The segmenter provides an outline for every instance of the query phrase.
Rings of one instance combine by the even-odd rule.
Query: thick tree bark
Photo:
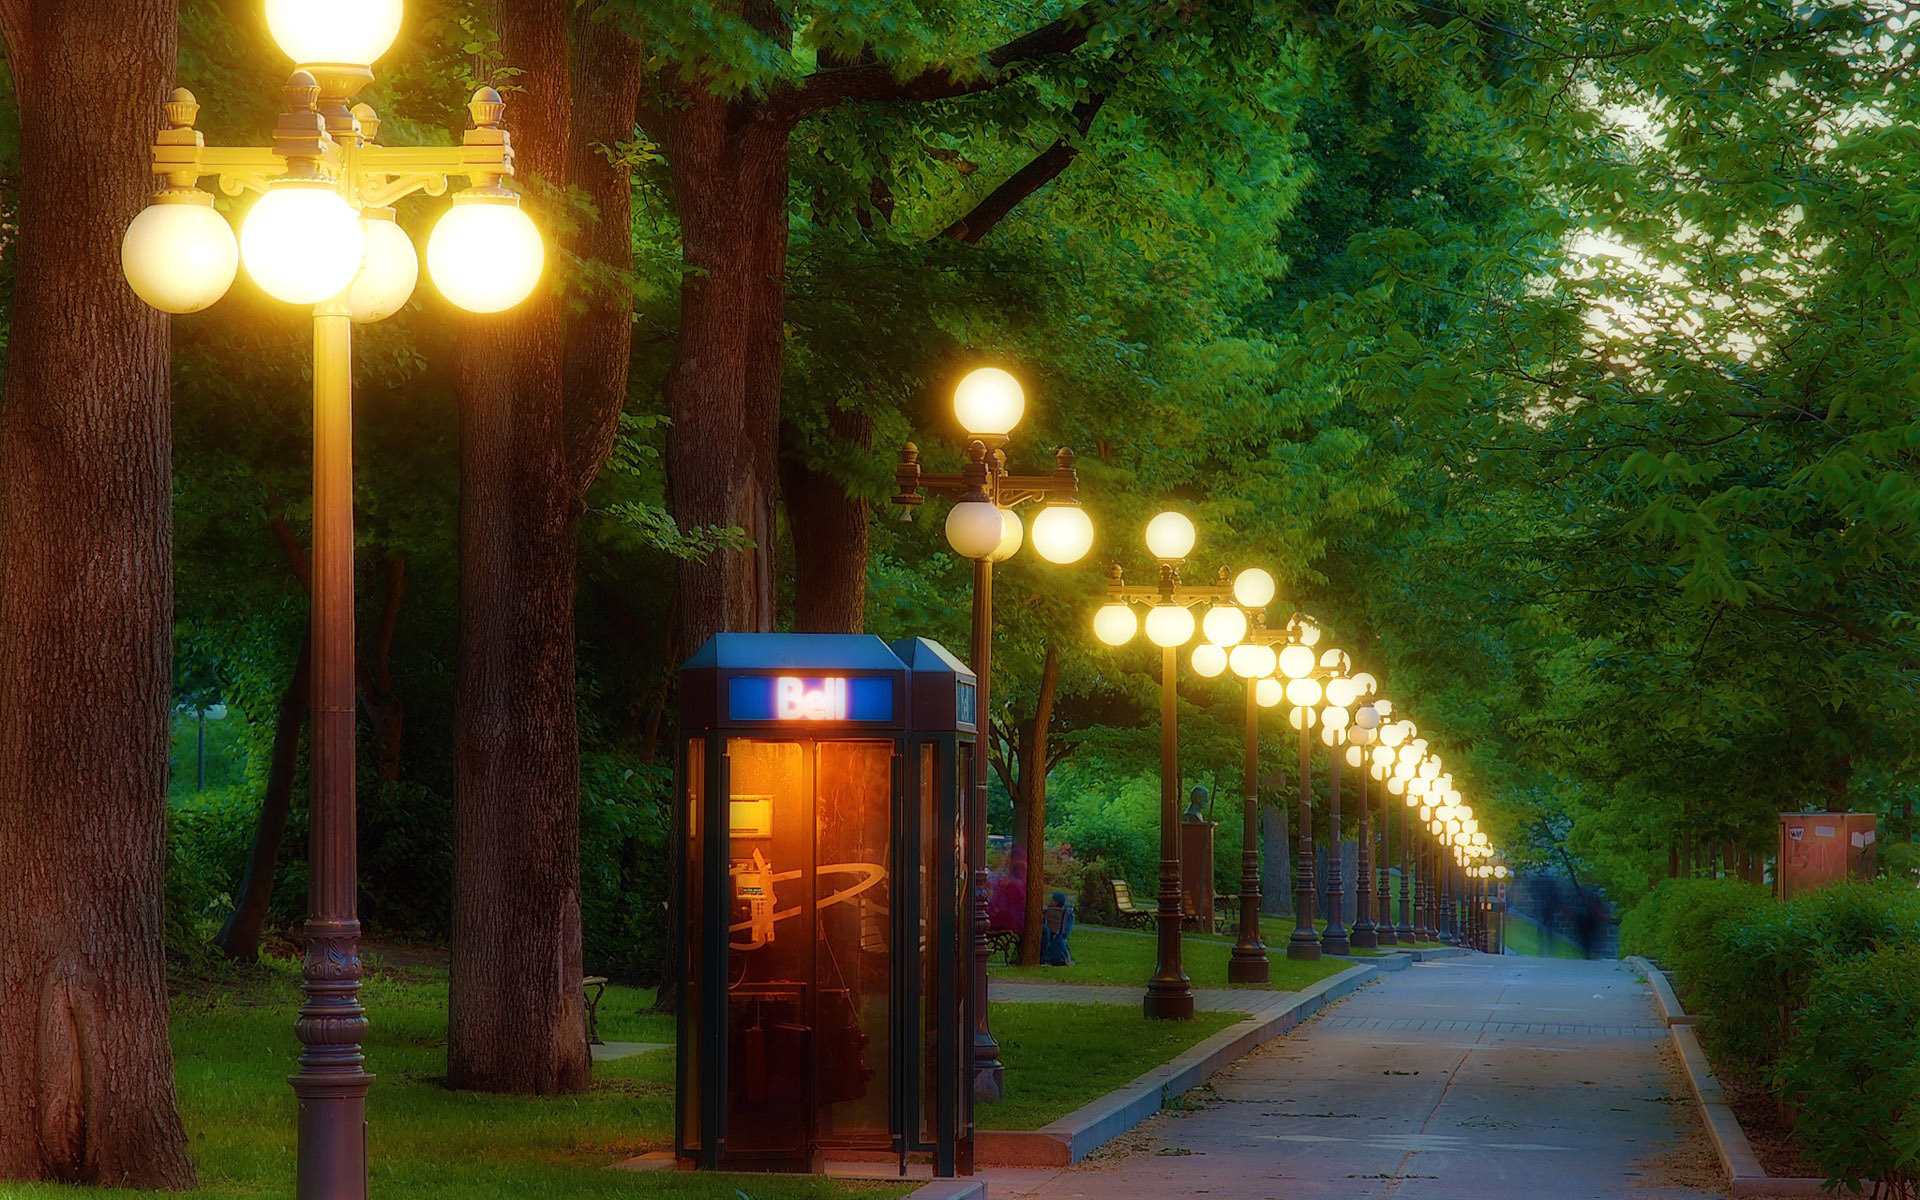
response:
[[[448,1082],[456,1088],[546,1094],[584,1090],[591,1081],[584,1015],[579,868],[579,770],[575,659],[576,525],[586,490],[605,459],[626,393],[631,301],[589,296],[584,314],[568,322],[559,298],[542,293],[507,317],[471,322],[456,371],[462,406],[461,643],[457,669],[455,870]],[[629,137],[638,87],[638,48],[609,25],[580,23],[577,59],[570,50],[569,5],[561,0],[500,0],[495,11],[505,59],[523,72],[512,110],[517,164],[524,174],[588,189],[602,216],[570,249],[630,266],[628,179],[624,170],[592,168],[597,148]]]
[[[858,633],[864,630],[865,590],[869,540],[870,503],[863,497],[849,494],[844,483],[828,472],[811,469],[791,451],[781,460],[783,496],[794,551],[795,629],[800,632]],[[868,414],[837,408],[828,417],[835,437],[870,451],[874,425]]]
[[[250,962],[256,960],[271,901],[278,858],[288,821],[298,764],[300,740],[310,706],[311,634],[303,633],[292,677],[281,698],[261,812],[240,887],[238,903],[214,942],[229,959]]]
[[[669,494],[673,513],[681,528],[740,528],[753,546],[720,552],[680,567],[681,645],[692,653],[718,631],[767,631],[774,626],[774,547],[780,371],[784,353],[784,295],[790,126],[773,121],[751,103],[724,101],[699,88],[663,102],[661,121],[680,216],[686,273],[676,357],[667,378]]]
[[[1023,732],[1020,784],[1024,802],[1027,878],[1021,954],[1022,965],[1037,965],[1039,960],[1046,882],[1045,858],[1046,788],[1051,758],[1049,745],[1052,719],[1061,667],[1056,644],[1049,642],[1034,713]]]
[[[19,99],[21,176],[17,270],[0,425],[0,766],[0,1046],[0,1178],[181,1189],[195,1182],[175,1095],[167,1032],[162,905],[172,643],[169,325],[132,295],[119,270],[119,240],[153,188],[147,154],[173,74],[177,15],[171,0],[0,0],[0,34]]]

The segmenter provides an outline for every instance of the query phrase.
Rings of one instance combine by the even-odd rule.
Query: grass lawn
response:
[[[595,1067],[595,1087],[588,1094],[547,1100],[448,1092],[439,1084],[445,1069],[445,973],[417,970],[371,978],[361,993],[370,1014],[369,1069],[378,1076],[369,1103],[373,1195],[393,1200],[588,1200],[592,1198],[799,1200],[851,1197],[893,1200],[910,1189],[900,1184],[855,1184],[807,1177],[707,1176],[672,1171],[642,1175],[606,1170],[612,1161],[671,1146],[673,1054],[665,1050]],[[232,983],[196,988],[175,1000],[173,1030],[178,1092],[203,1190],[173,1194],[183,1200],[291,1196],[293,1183],[294,1101],[286,1081],[299,1048],[291,1030],[299,994],[297,965],[281,962]],[[671,1041],[672,1020],[645,1012],[645,994],[616,987],[603,1002],[602,1036],[610,1040]],[[139,1193],[42,1185],[8,1185],[4,1200],[124,1200]]]
[[[1156,967],[1156,940],[1138,932],[1076,924],[1070,940],[1076,964],[1070,967],[1005,967],[995,964],[990,973],[1001,978],[1073,983],[1143,986]],[[1183,938],[1182,965],[1195,987],[1258,986],[1229,984],[1227,977],[1228,953],[1235,939],[1231,936],[1190,934]],[[1286,932],[1276,928],[1268,945],[1271,990],[1299,990],[1348,968],[1353,964],[1337,958],[1302,963],[1286,959]]]
[[[1504,937],[1507,950],[1515,954],[1542,957],[1580,959],[1584,957],[1578,946],[1566,939],[1543,928],[1528,918],[1510,913],[1505,916]]]
[[[976,1127],[994,1130],[1030,1130],[1038,1128],[1127,1083],[1221,1029],[1245,1019],[1238,1013],[1201,1012],[1190,1022],[1146,1020],[1137,1002],[1127,1005],[1005,1003],[992,1005],[991,1021],[1006,1070],[1006,1097],[998,1104],[976,1106]]]

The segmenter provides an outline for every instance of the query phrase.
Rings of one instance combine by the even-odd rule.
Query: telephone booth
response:
[[[937,644],[917,638],[890,645],[870,635],[718,634],[682,667],[678,821],[686,929],[683,1002],[679,1007],[676,1154],[704,1169],[816,1171],[831,1157],[924,1159],[939,1176],[969,1169],[971,1158],[969,902],[964,812],[975,747],[975,683],[971,671]]]

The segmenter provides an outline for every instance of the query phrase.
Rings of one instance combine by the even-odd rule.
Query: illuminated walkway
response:
[[[1152,1200],[1205,1196],[1243,1200],[1392,1197],[1399,1200],[1679,1200],[1718,1195],[1709,1151],[1641,982],[1619,963],[1477,956],[1414,965],[1342,1001],[1292,1035],[1276,1040],[1188,1098],[1193,1107],[1163,1113],[1118,1144],[1126,1149],[1049,1178],[1030,1173],[988,1173],[993,1200],[1023,1197]]]

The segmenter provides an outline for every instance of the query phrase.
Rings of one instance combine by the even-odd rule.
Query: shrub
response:
[[[1806,1157],[1828,1177],[1828,1186],[1876,1179],[1900,1196],[1909,1196],[1920,1177],[1920,950],[1907,946],[1886,949],[1834,963],[1814,974],[1796,1021],[1794,1044],[1781,1060],[1778,1075],[1783,1098],[1799,1111],[1796,1126]]]
[[[1764,889],[1735,880],[1693,879],[1670,879],[1662,882],[1620,920],[1620,948],[1622,955],[1641,955],[1676,970],[1675,954],[1696,943],[1702,931],[1710,928],[1728,914],[1749,911],[1768,897]]]
[[[1794,1016],[1802,1006],[1814,976],[1828,965],[1886,948],[1920,947],[1920,893],[1902,885],[1846,882],[1804,894],[1788,903],[1764,905],[1717,928],[1708,951],[1692,959],[1689,993],[1703,1014],[1701,1034],[1710,1051],[1758,1077],[1770,1069],[1795,1034]]]
[[[251,846],[256,809],[245,786],[201,793],[176,803],[168,813],[165,890],[165,926],[168,960],[178,969],[205,970],[215,956],[210,943],[231,910],[233,898]]]
[[[1103,925],[1114,925],[1119,922],[1111,886],[1112,877],[1105,859],[1095,858],[1083,868],[1078,896],[1077,917],[1079,921]]]

